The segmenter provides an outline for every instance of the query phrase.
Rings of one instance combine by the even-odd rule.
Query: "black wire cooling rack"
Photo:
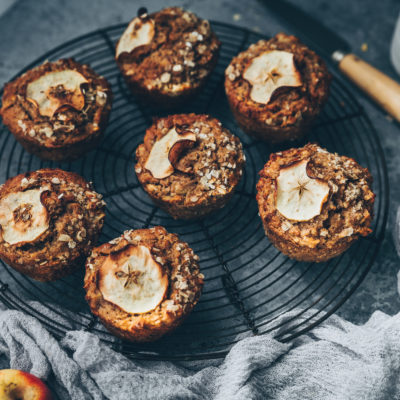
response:
[[[82,271],[53,283],[40,283],[23,276],[4,264],[0,276],[0,298],[8,307],[22,310],[36,317],[57,337],[62,337],[68,329],[83,329],[93,332],[116,349],[133,358],[183,360],[222,357],[240,337],[271,332],[280,340],[289,341],[314,327],[338,309],[356,289],[369,271],[383,240],[388,210],[388,186],[386,166],[379,139],[368,118],[345,84],[337,77],[333,80],[328,104],[307,139],[318,143],[328,149],[354,158],[370,170],[374,178],[374,190],[377,195],[372,235],[360,239],[344,254],[325,263],[302,263],[291,260],[275,249],[264,235],[255,200],[255,188],[259,172],[272,151],[282,150],[284,146],[269,146],[249,138],[237,127],[229,110],[223,87],[224,70],[234,56],[263,36],[244,29],[221,23],[212,23],[213,28],[222,42],[221,53],[217,67],[200,96],[176,112],[208,113],[220,119],[222,123],[242,140],[247,160],[246,170],[239,187],[230,203],[219,212],[199,222],[176,221],[154,206],[137,181],[134,171],[134,153],[154,115],[166,115],[160,110],[147,108],[132,98],[114,62],[114,46],[126,25],[114,26],[85,35],[61,45],[35,61],[22,72],[46,60],[73,57],[79,62],[89,64],[112,84],[114,96],[113,108],[104,140],[99,147],[78,161],[60,164],[42,161],[24,151],[4,126],[0,125],[0,169],[1,181],[20,173],[45,167],[58,167],[78,173],[94,183],[96,190],[104,195],[108,207],[101,242],[117,237],[126,229],[162,225],[188,242],[200,259],[201,269],[205,276],[204,294],[186,322],[172,334],[152,344],[132,344],[113,338],[90,313],[84,298]],[[290,310],[293,316],[282,323],[279,317]],[[301,141],[286,147],[305,144]]]

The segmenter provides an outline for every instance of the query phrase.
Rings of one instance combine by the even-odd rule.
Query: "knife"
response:
[[[278,15],[290,23],[295,28],[309,39],[321,53],[332,59],[337,65],[339,70],[365,93],[383,108],[388,113],[400,123],[400,84],[352,53],[349,44],[342,38],[334,32],[326,27],[317,20],[304,12],[297,7],[284,0],[259,0]]]

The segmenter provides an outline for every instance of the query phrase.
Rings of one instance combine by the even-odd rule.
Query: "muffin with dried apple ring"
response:
[[[132,20],[118,42],[115,55],[116,61],[126,82],[133,93],[141,101],[145,100],[149,103],[168,108],[182,104],[197,94],[203,87],[217,62],[220,44],[208,21],[201,19],[191,12],[175,7],[170,7],[154,13],[141,12],[138,17]]]
[[[280,33],[269,40],[260,40],[235,57],[225,71],[225,90],[232,111],[237,122],[244,131],[255,138],[273,143],[298,139],[302,137],[319,114],[328,97],[331,77],[325,64],[319,56],[299,41],[296,37]]]
[[[194,254],[192,249],[175,234],[168,233],[162,226],[149,229],[143,229],[126,231],[122,236],[93,249],[91,256],[87,259],[84,285],[87,300],[91,310],[111,333],[121,338],[137,342],[154,341],[179,326],[192,310],[200,297],[204,277],[200,272],[198,263],[199,257]]]
[[[111,89],[106,79],[94,72],[89,66],[80,64],[72,59],[63,59],[55,62],[47,62],[28,71],[13,81],[5,85],[0,113],[4,123],[15,137],[27,151],[34,154],[43,159],[58,161],[77,158],[95,147],[100,141],[107,123],[112,101]]]
[[[257,197],[259,212],[266,234],[272,243],[283,253],[299,261],[321,262],[337,256],[344,252],[361,236],[367,236],[371,231],[370,227],[373,216],[373,208],[375,196],[372,190],[372,177],[368,170],[351,158],[326,151],[315,144],[308,144],[302,148],[295,148],[273,154],[260,173],[261,177],[257,185]]]
[[[103,197],[94,191],[89,183],[77,174],[57,169],[42,169],[37,171],[21,174],[8,180],[0,188],[0,258],[19,272],[39,281],[52,281],[67,275],[83,264],[85,259],[96,242],[102,228],[105,215]]]
[[[136,151],[136,160],[135,171],[139,181],[154,203],[177,219],[196,219],[204,216],[225,206],[233,195],[243,173],[245,162],[245,157],[240,140],[227,129],[223,127],[220,121],[207,115],[187,114],[177,114],[155,120],[152,126],[148,128],[144,137],[144,143],[139,145]]]

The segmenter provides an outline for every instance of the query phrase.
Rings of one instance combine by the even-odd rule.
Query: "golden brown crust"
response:
[[[162,226],[149,229],[132,230],[125,232],[122,236],[94,249],[86,264],[86,273],[84,281],[84,288],[86,292],[86,299],[92,311],[101,321],[110,332],[121,338],[137,342],[144,342],[156,340],[177,327],[192,310],[200,297],[204,276],[199,272],[198,258],[189,247],[187,243],[180,241],[177,235],[168,233]],[[161,265],[169,280],[169,287],[165,298],[156,308],[148,312],[140,314],[130,314],[115,304],[104,299],[103,295],[98,287],[98,272],[108,255],[120,251],[130,245],[138,246],[142,245],[148,247],[154,259]]]
[[[274,143],[301,138],[320,112],[328,97],[329,85],[331,77],[322,59],[304,45],[295,37],[281,33],[269,40],[261,40],[234,58],[226,70],[225,89],[229,103],[236,120],[245,132],[261,140],[265,140]],[[251,84],[242,77],[245,69],[254,58],[267,51],[280,50],[294,54],[294,62],[300,74],[303,85],[299,87],[286,87],[276,90],[267,104],[257,103],[250,98]]]
[[[340,254],[349,248],[359,237],[368,235],[371,231],[370,227],[373,215],[373,207],[375,196],[371,189],[372,178],[368,170],[360,166],[357,162],[350,158],[330,153],[314,144],[309,144],[302,148],[295,148],[271,155],[270,159],[260,172],[260,179],[257,185],[257,198],[260,214],[266,234],[273,244],[282,252],[290,257],[300,261],[319,262],[325,261]],[[310,176],[320,179],[329,185],[329,196],[319,215],[307,221],[294,221],[286,218],[276,209],[276,191],[277,179],[282,168],[301,160],[309,160],[307,166]]]
[[[240,140],[223,127],[218,120],[207,115],[185,114],[178,114],[155,120],[154,124],[146,131],[143,144],[139,145],[136,152],[137,163],[135,169],[138,178],[144,189],[156,204],[177,219],[192,219],[201,217],[223,207],[231,198],[242,176],[245,160]],[[175,169],[173,174],[163,179],[157,179],[144,167],[155,142],[164,136],[173,128],[184,126],[186,130],[193,132],[196,136],[196,143],[182,155],[179,161],[180,168],[188,172],[185,172]]]
[[[72,59],[65,59],[55,62],[48,62],[32,69],[13,81],[5,85],[4,92],[0,114],[5,124],[25,149],[43,159],[58,161],[77,158],[97,145],[101,139],[108,120],[112,98],[111,89],[106,79],[98,75],[88,66],[79,64]],[[71,107],[62,109],[51,117],[42,115],[35,104],[27,98],[27,88],[29,84],[49,72],[64,71],[66,70],[76,71],[86,78],[87,82],[84,89],[84,106],[82,110],[77,110]]]
[[[67,275],[80,266],[96,242],[102,228],[105,215],[104,210],[104,202],[99,194],[92,190],[91,185],[77,174],[57,169],[42,169],[37,171],[21,174],[8,180],[0,188],[0,202],[12,193],[19,193],[34,189],[47,188],[42,196],[41,201],[49,216],[49,227],[35,240],[28,243],[19,243],[11,244],[6,242],[3,236],[4,227],[0,227],[0,258],[20,272],[40,281],[52,281]]]
[[[132,92],[142,101],[168,108],[174,107],[184,103],[200,91],[217,62],[220,44],[216,36],[212,31],[208,22],[199,18],[192,13],[176,7],[171,7],[149,15],[145,14],[141,19],[145,21],[150,20],[154,22],[154,36],[149,44],[134,49],[129,53],[124,52],[116,56],[116,60],[123,76]]]

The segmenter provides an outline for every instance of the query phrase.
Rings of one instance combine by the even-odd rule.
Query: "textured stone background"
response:
[[[19,0],[0,19],[0,85],[2,85],[21,69],[40,55],[65,41],[98,28],[127,21],[136,14],[137,7],[144,5],[151,11],[172,5],[180,5],[197,13],[202,17],[236,24],[270,35],[282,30],[295,33],[286,25],[272,14],[257,0],[238,1],[218,0],[167,1],[149,0],[140,2],[129,0],[67,0],[43,0],[39,1]],[[399,125],[395,123],[363,96],[357,89],[352,87],[356,96],[365,108],[379,134],[387,159],[391,191],[390,215],[386,238],[381,251],[370,273],[356,292],[338,312],[342,316],[357,323],[364,322],[374,310],[379,309],[392,315],[400,310],[400,300],[397,290],[397,273],[399,269],[399,260],[395,252],[391,233],[395,212],[400,202],[400,169],[399,165],[400,133]],[[390,63],[389,52],[391,37],[400,8],[399,0],[335,0],[301,0],[301,6],[340,34],[350,42],[354,52],[392,77],[399,79]],[[367,43],[369,49],[365,52],[361,51],[362,43]]]

